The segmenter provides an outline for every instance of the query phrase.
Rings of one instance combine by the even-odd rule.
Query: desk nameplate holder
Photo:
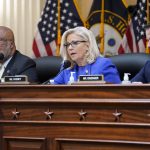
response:
[[[5,77],[1,79],[1,84],[29,84],[28,79],[28,77],[24,75],[17,75],[15,76],[5,76]]]
[[[90,85],[101,84],[105,84],[106,82],[104,80],[104,76],[102,75],[80,75],[79,77],[79,81],[71,84],[76,85],[84,85],[89,84]]]

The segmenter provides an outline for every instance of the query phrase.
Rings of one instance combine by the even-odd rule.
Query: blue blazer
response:
[[[102,74],[104,75],[104,79],[106,82],[115,83],[121,83],[120,78],[120,77],[116,68],[114,64],[112,64],[111,60],[109,58],[99,57],[98,57],[95,62],[91,63],[92,64],[88,64],[85,66],[78,66],[77,64],[72,68],[66,69],[60,72],[54,79],[54,84],[68,84],[70,78],[71,72],[75,72],[73,76],[74,76],[74,80],[77,81],[79,76],[82,75],[98,75]]]
[[[31,82],[38,82],[38,76],[36,70],[36,65],[34,61],[30,58],[24,55],[23,55],[18,51],[16,51],[13,56],[12,58],[6,67],[2,76],[2,77],[7,76],[22,75],[27,75],[28,77],[28,81]]]
[[[139,82],[146,83],[150,83],[150,60],[149,62],[148,60],[144,66],[135,77],[131,79],[131,82]]]

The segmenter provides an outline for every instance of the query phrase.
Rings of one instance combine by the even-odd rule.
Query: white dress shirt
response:
[[[3,74],[5,70],[5,69],[10,61],[12,57],[9,58],[9,59],[2,64],[0,64],[0,79],[1,79]]]

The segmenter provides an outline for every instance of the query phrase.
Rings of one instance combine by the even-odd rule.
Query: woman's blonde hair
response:
[[[68,35],[72,34],[76,34],[76,35],[81,37],[81,38],[89,43],[89,48],[87,54],[87,61],[89,64],[95,61],[95,60],[99,55],[100,57],[100,52],[97,45],[95,38],[92,32],[93,31],[91,31],[84,27],[75,27],[75,28],[67,30],[68,31],[65,31],[62,37],[60,49],[60,55],[62,56],[63,60],[70,60],[70,61],[72,65],[72,67],[74,63],[69,56],[66,48],[64,45],[67,41],[66,42]]]

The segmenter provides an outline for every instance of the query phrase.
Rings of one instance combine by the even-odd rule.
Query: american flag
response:
[[[147,15],[146,11],[147,7],[147,3],[146,0],[137,0],[137,2],[135,10],[133,15],[130,21],[129,26],[128,26],[119,49],[118,48],[118,52],[119,54],[128,53],[136,53],[145,52],[146,46],[146,39],[145,30],[145,26],[147,22]]]
[[[61,34],[62,35],[66,30],[79,26],[84,26],[84,24],[78,12],[78,9],[76,4],[74,0],[47,0],[39,22],[37,26],[37,29],[34,40],[33,41],[33,52],[35,56],[33,57],[40,57],[45,56],[56,55],[56,52],[58,36],[57,31],[58,33],[58,19],[60,19],[60,23],[59,23]],[[58,6],[58,1],[60,1],[60,18],[58,18],[58,9],[57,4]]]

